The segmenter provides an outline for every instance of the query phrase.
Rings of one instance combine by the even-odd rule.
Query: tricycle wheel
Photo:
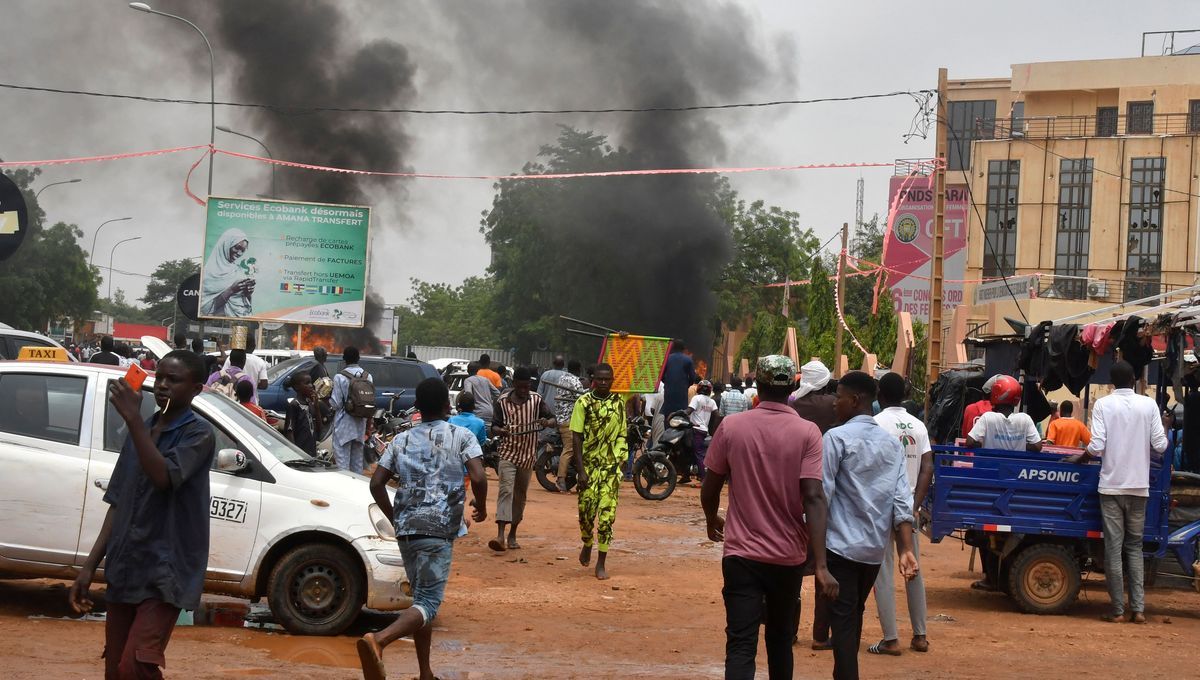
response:
[[[1052,615],[1064,613],[1076,600],[1081,587],[1080,566],[1072,550],[1062,545],[1044,543],[1030,546],[1018,554],[1011,568],[1008,579],[1010,593],[1024,612],[1042,615]]]
[[[1144,577],[1143,581],[1145,587],[1153,587],[1156,585],[1157,577],[1160,567],[1161,559],[1157,557],[1146,557],[1144,560]]]

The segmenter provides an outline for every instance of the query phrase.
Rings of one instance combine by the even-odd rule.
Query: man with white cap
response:
[[[834,404],[836,397],[828,389],[831,379],[831,372],[820,360],[813,360],[803,366],[800,372],[800,383],[789,399],[792,406],[801,417],[814,423],[823,434],[836,424]]]

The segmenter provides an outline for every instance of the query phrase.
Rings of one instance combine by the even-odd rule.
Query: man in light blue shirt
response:
[[[861,640],[863,612],[894,530],[901,573],[908,579],[914,578],[919,568],[912,547],[913,505],[906,474],[904,450],[898,439],[879,426],[872,416],[872,406],[877,390],[875,382],[867,373],[856,371],[845,374],[838,382],[835,411],[843,425],[829,430],[823,438],[823,486],[829,505],[826,545],[828,569],[839,584],[837,599],[830,605],[835,680],[858,679],[858,652]]]

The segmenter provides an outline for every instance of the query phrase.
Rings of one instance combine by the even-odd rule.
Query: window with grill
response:
[[[1101,107],[1097,109],[1096,136],[1101,137],[1108,137],[1115,136],[1117,132],[1118,111],[1117,107]]]
[[[1161,287],[1163,193],[1165,174],[1165,158],[1161,157],[1131,158],[1129,220],[1127,247],[1125,296],[1127,301],[1159,294]]]
[[[948,147],[948,170],[962,170],[969,169],[971,164],[971,141],[978,139],[992,139],[994,135],[996,108],[996,100],[980,100],[976,101],[960,101],[948,103],[949,124]]]
[[[1014,276],[1016,269],[1015,262],[1017,237],[1018,193],[1020,166],[1020,160],[996,160],[988,162],[987,214],[984,232],[983,277]]]
[[[1064,278],[1055,280],[1054,289],[1059,296],[1069,299],[1086,299],[1086,290],[1090,241],[1090,219],[1093,173],[1093,159],[1061,159],[1059,177],[1060,181],[1055,254],[1055,276]]]
[[[1189,100],[1188,128],[1189,134],[1200,134],[1200,100]]]
[[[1140,102],[1128,102],[1127,109],[1126,134],[1132,135],[1141,134],[1152,134],[1154,125],[1153,118],[1153,102],[1149,101],[1142,101]]]

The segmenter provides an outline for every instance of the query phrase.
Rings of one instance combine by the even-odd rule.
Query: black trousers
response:
[[[880,565],[864,564],[847,559],[831,551],[827,551],[827,567],[840,586],[837,599],[831,602],[829,611],[832,630],[831,638],[835,663],[833,676],[835,680],[857,680],[859,676],[858,669],[858,656],[861,639],[865,606],[879,571]]]
[[[755,662],[758,644],[758,627],[765,624],[765,638],[770,680],[790,680],[793,675],[793,654],[792,645],[797,629],[796,621],[802,577],[802,566],[786,566],[764,563],[730,555],[722,560],[724,586],[722,592],[727,615],[725,679],[730,680],[751,679],[755,677]]]

